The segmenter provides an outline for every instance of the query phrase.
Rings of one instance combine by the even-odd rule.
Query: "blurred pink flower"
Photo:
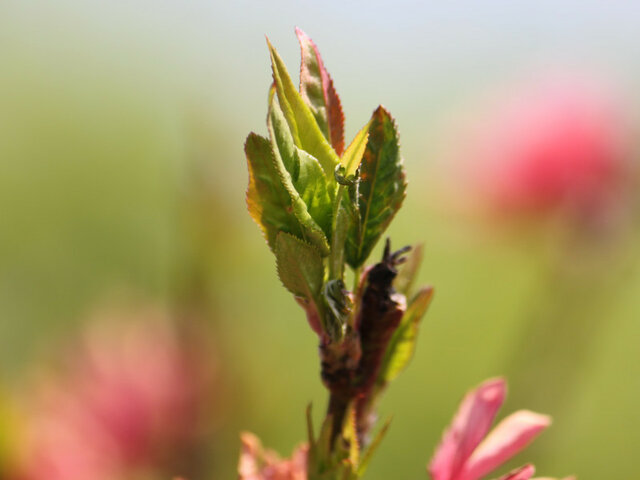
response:
[[[445,432],[428,468],[433,480],[479,480],[497,468],[523,449],[543,430],[551,423],[550,417],[524,410],[517,411],[503,420],[489,433],[490,428],[499,409],[505,400],[506,390],[505,380],[492,378],[467,394],[460,406],[450,426]],[[533,467],[527,466],[503,479],[521,480],[530,478],[533,473]]]
[[[530,463],[513,471],[499,478],[499,480],[530,480],[535,472],[535,468]]]
[[[199,345],[184,340],[159,311],[146,312],[102,318],[90,325],[83,339],[69,357],[68,369],[59,377],[48,377],[41,387],[30,394],[25,407],[25,429],[20,472],[16,478],[27,480],[111,480],[132,477],[134,471],[146,472],[176,467],[201,433],[206,403],[211,393],[211,372],[202,369],[208,362],[200,361]]]
[[[536,480],[557,480],[549,477],[537,477],[534,479],[531,478],[535,472],[535,468],[530,463],[513,471],[501,477],[497,480],[530,480],[528,479]],[[567,477],[562,480],[576,480],[576,477]]]
[[[520,215],[545,214],[562,209],[598,222],[623,195],[628,181],[631,159],[631,138],[624,112],[611,94],[606,93],[605,89],[575,77],[562,79],[558,77],[523,88],[512,93],[503,93],[498,107],[474,122],[474,131],[469,138],[457,138],[464,146],[464,164],[473,186],[493,211]]]
[[[268,450],[264,450],[260,441],[255,435],[248,433],[241,434],[241,450],[238,468],[239,480],[307,480],[307,459],[308,447],[304,445],[299,446],[293,453],[291,459],[280,459],[276,453]]]

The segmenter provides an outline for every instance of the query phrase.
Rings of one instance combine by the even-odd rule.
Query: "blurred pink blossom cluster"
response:
[[[241,434],[241,449],[238,470],[239,480],[307,480],[307,460],[308,446],[305,444],[298,447],[292,455],[291,459],[282,459],[274,452],[263,449],[261,442],[255,435],[248,433]]]
[[[24,425],[16,480],[109,480],[148,478],[158,472],[175,473],[188,460],[202,431],[207,405],[212,393],[212,378],[211,361],[204,359],[202,348],[181,336],[161,312],[150,310],[139,313],[103,317],[92,323],[80,342],[69,353],[63,374],[49,375],[28,396],[24,409]]]
[[[615,220],[628,189],[632,172],[632,132],[628,109],[610,88],[593,80],[576,75],[550,75],[546,78],[501,92],[500,96],[471,121],[467,132],[460,132],[455,144],[462,149],[455,154],[461,158],[457,165],[462,167],[461,178],[465,179],[470,202],[484,206],[494,213],[520,217],[545,216],[559,212],[568,213],[572,221],[596,224],[609,223]]]

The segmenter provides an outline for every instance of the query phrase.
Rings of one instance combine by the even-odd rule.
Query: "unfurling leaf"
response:
[[[332,320],[327,319],[327,329],[338,335],[342,336],[344,332],[351,312],[353,308],[353,303],[343,281],[339,279],[335,279],[327,282],[324,287],[323,294],[328,310],[331,314]],[[329,328],[329,323],[333,324],[333,328]]]
[[[279,102],[291,132],[295,145],[316,158],[320,163],[327,178],[331,178],[336,166],[339,162],[339,157],[323,134],[311,111],[294,85],[280,56],[272,45],[268,42],[271,58],[274,82]]]
[[[406,185],[405,175],[399,149],[399,139],[394,119],[381,105],[373,114],[368,130],[369,136],[366,148],[360,166],[360,178],[358,200],[359,219],[352,226],[346,244],[346,260],[354,268],[360,267],[368,257],[376,243],[401,206],[405,195]]]
[[[301,96],[310,109],[321,131],[340,157],[344,149],[344,117],[340,100],[333,85],[333,81],[325,68],[320,54],[314,42],[300,29],[296,27],[296,34],[299,40],[301,51],[300,86]]]
[[[287,141],[287,130],[285,125],[280,129],[276,129],[278,124],[277,107],[277,102],[272,102],[272,106],[268,120],[268,124],[272,140],[273,162],[281,183],[291,199],[291,205],[289,210],[298,221],[300,225],[301,234],[299,237],[315,245],[323,256],[329,255],[329,244],[324,231],[312,216],[305,201],[294,184],[292,176],[287,167],[294,171],[300,189],[304,192],[307,199],[314,208],[314,212],[319,215],[323,206],[313,201],[316,196],[314,187],[308,188],[314,177],[317,181],[314,186],[322,185],[322,172],[316,169],[315,173],[310,173],[314,168],[314,160],[306,156]],[[329,202],[326,206],[328,215],[330,215],[331,206]],[[326,228],[326,222],[331,220],[324,215]],[[281,155],[281,148],[285,155]]]
[[[280,230],[302,238],[302,228],[297,218],[291,213],[293,209],[291,196],[281,181],[281,176],[276,165],[270,142],[266,139],[252,132],[247,138],[245,145],[245,152],[248,164],[249,178],[249,184],[246,195],[246,199],[249,212],[253,219],[261,228],[271,250],[275,251],[276,237]]]
[[[409,305],[398,328],[394,333],[388,345],[383,359],[378,377],[377,383],[379,387],[383,386],[397,377],[407,366],[414,352],[416,343],[419,324],[429,305],[433,295],[433,289],[430,287],[423,287],[416,295]]]
[[[296,296],[304,298],[311,302],[317,302],[324,278],[324,266],[322,257],[315,247],[287,233],[281,232],[277,236],[275,250],[278,274],[284,286]]]
[[[330,185],[317,159],[295,146],[287,123],[276,96],[271,95],[268,122],[268,127],[274,151],[277,151],[297,193],[303,201],[309,214],[314,221],[322,230],[328,238],[331,234],[332,201],[334,182]],[[305,219],[298,218],[304,225]],[[311,225],[312,230],[317,227]]]
[[[369,122],[358,132],[344,153],[341,158],[341,163],[345,170],[345,177],[355,174],[360,164],[366,147],[368,142],[370,122]]]

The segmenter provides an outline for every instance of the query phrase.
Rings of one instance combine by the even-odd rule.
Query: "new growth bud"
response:
[[[324,466],[344,464],[344,455],[348,456],[352,476],[357,471],[359,450],[371,427],[375,400],[386,386],[405,366],[413,351],[419,321],[426,309],[432,290],[422,291],[414,298],[418,302],[407,316],[407,292],[396,292],[393,284],[409,246],[392,253],[388,239],[381,261],[361,274],[362,266],[402,204],[406,189],[405,173],[399,149],[399,138],[395,122],[387,110],[380,105],[348,146],[344,148],[344,119],[340,100],[316,46],[303,31],[296,29],[302,53],[300,87],[296,88],[275,48],[268,43],[274,80],[269,95],[268,138],[251,133],[245,145],[249,174],[247,201],[250,214],[259,226],[276,258],[277,271],[281,281],[304,309],[310,326],[318,336],[322,380],[330,393],[327,421],[321,430],[328,439],[327,447],[320,456],[314,455]],[[351,292],[343,283],[347,266],[353,269],[356,286]],[[408,279],[403,277],[403,286],[410,284],[419,263],[414,260]]]

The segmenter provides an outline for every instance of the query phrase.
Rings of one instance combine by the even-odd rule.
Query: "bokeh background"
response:
[[[22,438],[23,411],[41,379],[56,383],[61,357],[85,363],[74,343],[105,309],[152,305],[197,331],[215,369],[212,399],[201,426],[207,439],[192,479],[234,478],[241,429],[253,431],[269,446],[286,455],[305,437],[304,409],[311,401],[318,418],[327,399],[319,380],[315,338],[297,305],[276,279],[274,260],[245,209],[246,167],[242,147],[249,130],[264,134],[270,70],[264,35],[277,47],[295,78],[300,60],[293,26],[301,26],[317,43],[343,101],[347,142],[381,102],[398,120],[409,183],[406,203],[389,230],[396,245],[423,242],[425,255],[420,281],[436,286],[435,300],[423,323],[414,362],[386,394],[380,417],[394,416],[392,426],[369,471],[368,479],[426,478],[425,465],[464,392],[486,377],[507,374],[512,394],[503,413],[524,407],[554,415],[554,425],[519,461],[533,461],[543,475],[578,474],[582,480],[636,477],[635,451],[640,442],[640,277],[638,273],[640,220],[634,195],[640,80],[640,10],[630,2],[388,2],[234,1],[6,1],[0,2],[0,447],[5,464],[12,464]],[[552,200],[544,184],[535,191],[544,201],[521,209],[499,206],[468,174],[489,159],[479,153],[468,130],[481,130],[509,98],[525,99],[550,78],[561,78],[567,92],[591,84],[614,114],[595,107],[595,129],[582,134],[614,138],[602,161],[616,164],[605,196],[588,197],[588,206]],[[565,127],[539,122],[516,133],[505,124],[505,138]],[[595,178],[610,177],[596,169]]]

